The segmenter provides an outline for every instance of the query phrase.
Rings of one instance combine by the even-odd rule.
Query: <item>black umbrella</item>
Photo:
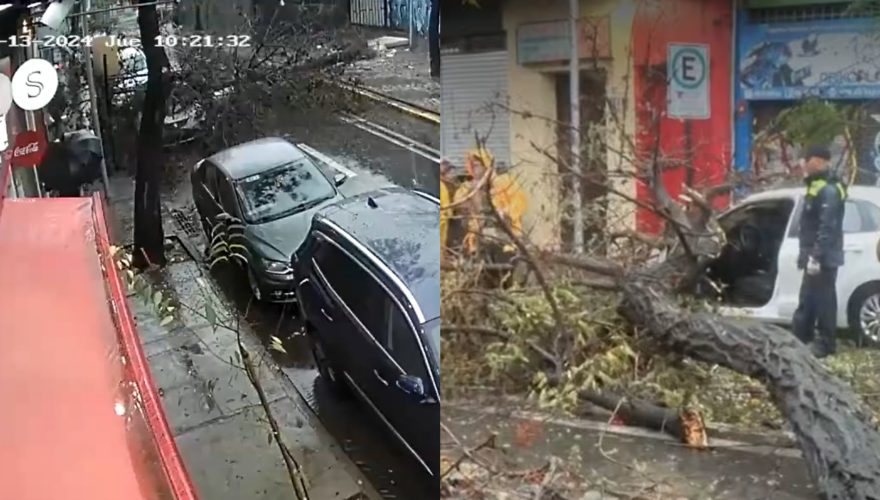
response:
[[[103,155],[102,147],[100,139],[89,131],[82,130],[64,134],[62,140],[51,143],[48,148],[46,156],[38,168],[39,177],[48,189],[58,191],[61,196],[79,196],[81,186],[98,180],[101,176],[100,166]]]

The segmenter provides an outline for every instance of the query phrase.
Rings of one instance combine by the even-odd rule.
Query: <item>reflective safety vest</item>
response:
[[[808,186],[807,191],[807,197],[817,197],[821,190],[829,184],[828,179],[822,178],[814,179]],[[837,188],[841,196],[841,200],[845,200],[847,196],[846,188],[840,181],[834,180],[833,183]]]

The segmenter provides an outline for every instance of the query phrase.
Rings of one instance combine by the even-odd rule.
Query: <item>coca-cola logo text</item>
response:
[[[20,146],[15,148],[13,153],[13,157],[18,158],[29,154],[39,152],[39,142],[35,141],[36,142],[32,142],[25,146]]]

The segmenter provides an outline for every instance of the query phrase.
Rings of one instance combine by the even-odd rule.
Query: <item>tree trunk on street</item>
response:
[[[869,411],[862,404],[850,386],[837,379],[810,353],[809,349],[789,332],[777,326],[723,319],[709,312],[691,312],[677,304],[662,282],[637,276],[624,281],[620,313],[635,326],[646,330],[650,336],[672,349],[700,361],[721,365],[764,382],[775,404],[787,418],[796,437],[812,478],[823,498],[830,500],[880,500],[880,436]]]
[[[165,70],[168,66],[168,60],[163,48],[156,45],[156,38],[159,34],[158,16],[155,5],[138,7],[138,21],[140,36],[148,70],[148,76],[138,136],[135,182],[134,215],[134,240],[133,265],[139,268],[145,268],[152,265],[163,266],[166,262],[164,251],[164,236],[161,214],[160,189],[163,166],[163,151],[162,126],[165,116],[165,107],[166,85]],[[153,0],[139,0],[139,3],[148,3]]]
[[[723,366],[763,382],[775,404],[791,425],[811,476],[822,498],[829,500],[880,500],[880,433],[870,411],[865,407],[851,387],[835,377],[811,353],[809,349],[788,331],[778,326],[721,317],[713,312],[685,306],[677,297],[695,289],[697,283],[705,274],[705,269],[721,248],[721,236],[710,201],[704,194],[685,188],[693,203],[690,212],[674,202],[661,182],[659,162],[654,161],[647,180],[653,191],[658,214],[666,220],[669,233],[675,245],[665,261],[642,269],[628,270],[612,261],[584,256],[571,256],[569,265],[617,279],[623,294],[618,310],[621,315],[637,328],[672,352],[681,353],[699,361]]]
[[[429,25],[428,30],[429,51],[430,63],[430,75],[433,77],[440,77],[440,63],[441,59],[440,48],[440,0],[431,0]]]

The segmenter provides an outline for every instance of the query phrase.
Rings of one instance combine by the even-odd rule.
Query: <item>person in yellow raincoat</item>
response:
[[[440,165],[440,228],[441,256],[445,256],[446,250],[448,243],[448,234],[449,220],[451,216],[451,209],[448,208],[452,202],[448,186],[448,174],[450,167],[446,159],[442,159]]]
[[[487,197],[486,184],[481,182],[488,172],[491,189],[489,195],[494,206],[516,236],[521,236],[523,231],[523,217],[527,207],[527,197],[513,176],[508,173],[497,173],[494,169],[494,158],[486,148],[479,148],[468,152],[466,163],[469,180],[465,182],[454,192],[453,203],[462,205],[466,214],[466,233],[463,244],[465,252],[472,255],[476,253],[482,248],[494,254],[499,250],[508,255],[515,252],[515,246],[508,236],[498,225],[490,211]]]

